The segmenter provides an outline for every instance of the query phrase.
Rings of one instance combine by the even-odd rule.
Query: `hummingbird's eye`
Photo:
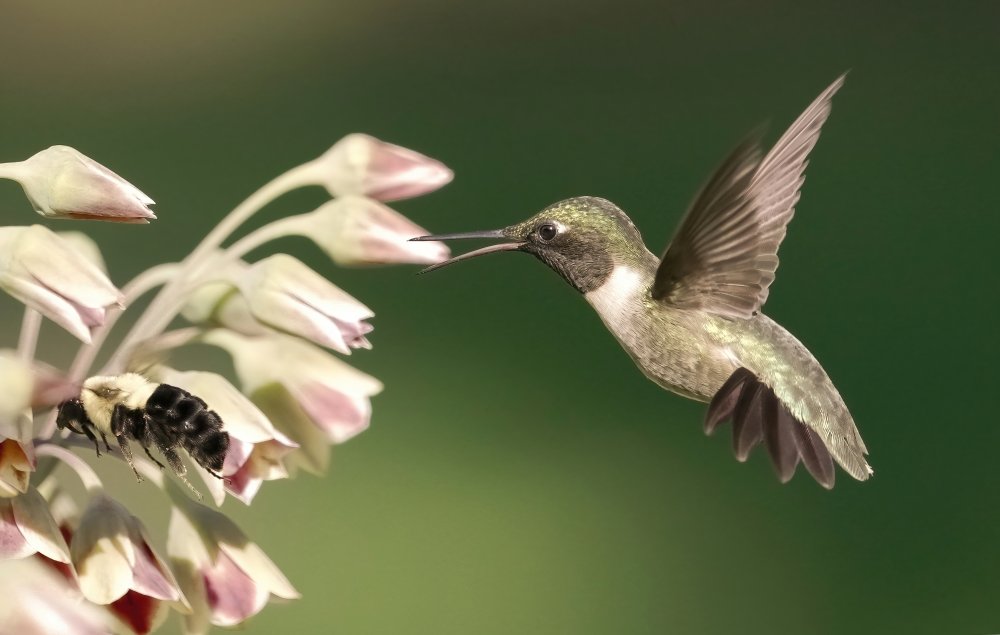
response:
[[[542,241],[548,242],[555,238],[557,233],[557,229],[555,225],[546,223],[540,226],[537,231],[538,235]]]

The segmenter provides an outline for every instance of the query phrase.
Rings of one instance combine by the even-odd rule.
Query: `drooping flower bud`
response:
[[[15,298],[58,324],[84,342],[90,342],[92,328],[103,324],[108,307],[121,304],[123,296],[98,268],[69,243],[44,226],[35,225],[24,227],[0,227],[0,288]]]
[[[124,507],[103,493],[94,496],[80,520],[79,525],[71,539],[70,549],[72,560],[78,575],[80,590],[88,600],[97,604],[108,604],[113,614],[136,632],[150,632],[165,616],[163,603],[183,612],[188,612],[190,608],[168,566],[153,550],[142,523]]]
[[[25,493],[13,498],[0,498],[0,559],[22,558],[38,553],[52,560],[63,563],[70,562],[69,549],[49,508],[48,502],[33,488],[29,488]]]
[[[184,507],[172,509],[168,531],[167,552],[177,574],[179,582],[193,609],[185,620],[187,633],[206,633],[210,624],[226,627],[238,625],[261,610],[272,595],[284,599],[298,599],[300,595],[283,574],[258,545],[250,541],[235,523],[222,514],[185,498],[177,502]]]
[[[202,337],[205,342],[222,347],[230,353],[245,392],[251,395],[273,384],[282,384],[294,398],[297,405],[324,434],[331,443],[342,443],[369,427],[371,413],[370,398],[382,390],[381,382],[302,340],[276,334],[264,337],[246,337],[218,328]],[[272,415],[272,420],[279,424],[281,418]]]
[[[156,218],[149,206],[155,202],[134,186],[107,168],[68,146],[56,145],[37,153],[25,161],[0,165],[0,178],[8,178],[18,181],[37,213],[48,218],[64,218],[108,221],[130,223],[145,223]]]
[[[354,133],[343,138],[309,166],[315,170],[315,177],[333,196],[354,195],[363,195],[383,201],[397,200],[419,196],[434,191],[453,180],[453,172],[440,162],[412,150],[379,140],[366,134]]]
[[[396,264],[400,263],[433,264],[447,259],[451,252],[443,242],[410,242],[411,238],[426,235],[427,231],[394,210],[375,200],[360,196],[344,196],[328,202],[312,212],[295,218],[295,226],[302,235],[313,240],[337,264],[346,265]]]
[[[346,354],[354,348],[371,348],[370,344],[365,336],[373,327],[365,321],[375,315],[370,309],[292,256],[277,254],[250,265],[235,281],[244,297],[251,312],[256,319],[276,329],[297,335]]]

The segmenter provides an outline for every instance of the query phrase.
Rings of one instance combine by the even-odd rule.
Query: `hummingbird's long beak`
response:
[[[430,266],[420,271],[421,274],[429,272],[463,260],[491,253],[505,251],[512,251],[520,249],[524,242],[510,242],[492,245],[471,251]],[[412,238],[411,241],[440,241],[466,239],[499,238],[506,238],[510,237],[505,229],[495,230],[424,236]]]

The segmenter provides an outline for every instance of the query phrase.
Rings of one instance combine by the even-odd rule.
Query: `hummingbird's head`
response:
[[[576,197],[553,204],[525,221],[497,230],[427,236],[411,239],[419,241],[484,238],[501,239],[505,241],[466,253],[426,268],[423,272],[431,271],[462,260],[500,251],[520,251],[532,254],[549,266],[581,293],[586,293],[600,287],[618,264],[631,264],[640,260],[647,254],[639,232],[625,213],[610,201],[594,197]]]

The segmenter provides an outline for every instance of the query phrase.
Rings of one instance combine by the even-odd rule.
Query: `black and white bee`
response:
[[[101,453],[94,429],[99,433],[107,450],[111,451],[107,438],[109,434],[115,437],[122,453],[140,482],[143,478],[135,468],[129,443],[130,439],[138,442],[157,465],[164,467],[150,452],[150,446],[157,448],[175,473],[186,483],[186,469],[177,452],[178,447],[185,449],[194,461],[219,478],[229,445],[229,437],[220,418],[202,399],[176,386],[155,383],[136,373],[128,373],[116,376],[95,376],[84,381],[79,398],[70,399],[60,404],[57,417],[57,426],[86,436],[93,442],[99,457]]]

